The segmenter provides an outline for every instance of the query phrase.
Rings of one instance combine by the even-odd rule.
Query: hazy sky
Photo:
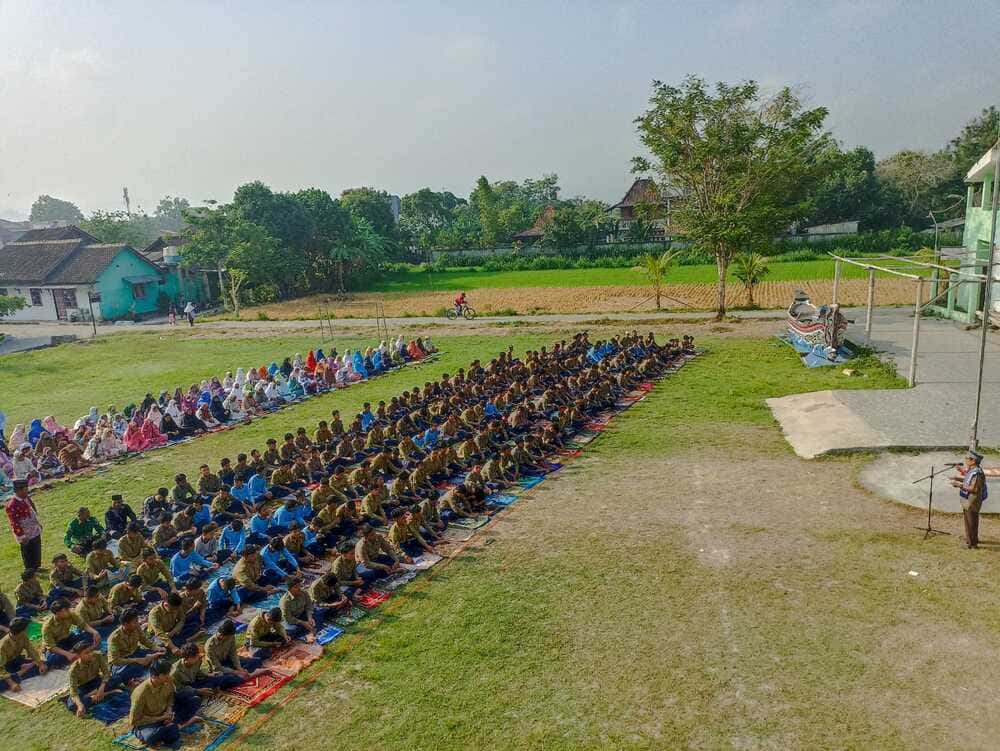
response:
[[[630,182],[629,160],[639,150],[632,119],[645,108],[653,78],[675,83],[691,72],[713,81],[753,78],[768,86],[798,85],[812,102],[829,107],[832,132],[847,145],[868,144],[880,156],[904,147],[939,148],[985,105],[1000,102],[1000,67],[987,65],[1000,33],[1000,0],[964,0],[958,7],[943,0],[859,0],[728,2],[430,2],[254,2],[52,2],[0,1],[0,217],[22,218],[39,192],[74,200],[84,211],[119,208],[122,185],[149,211],[164,194],[228,201],[237,184],[259,178],[280,191],[315,185],[335,194],[347,187],[370,184],[401,195],[424,186],[467,195],[480,173],[495,179],[558,173],[565,193],[617,200]]]

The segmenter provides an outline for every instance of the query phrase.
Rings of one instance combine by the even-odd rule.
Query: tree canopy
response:
[[[69,201],[42,194],[36,199],[31,208],[29,218],[31,222],[43,223],[61,221],[74,223],[84,219],[83,214],[75,204]]]

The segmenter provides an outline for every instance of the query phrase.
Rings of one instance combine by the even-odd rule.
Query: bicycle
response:
[[[457,311],[453,306],[446,311],[446,318],[449,320],[456,320],[461,317],[463,317],[467,320],[473,320],[477,315],[474,309],[467,305],[463,305],[461,312]]]

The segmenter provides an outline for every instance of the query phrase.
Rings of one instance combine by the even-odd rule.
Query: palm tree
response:
[[[638,269],[644,272],[649,279],[654,289],[657,312],[661,309],[662,287],[668,272],[672,266],[677,255],[676,251],[672,252],[668,250],[661,254],[649,253],[640,256]]]
[[[740,282],[747,293],[749,306],[755,306],[753,294],[755,288],[769,272],[768,260],[762,255],[755,252],[746,252],[736,255],[733,266],[733,275]]]

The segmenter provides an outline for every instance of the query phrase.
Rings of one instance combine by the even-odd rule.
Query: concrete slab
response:
[[[768,405],[781,426],[784,435],[797,454],[804,458],[811,458],[836,449],[883,448],[891,445],[888,437],[871,426],[849,406],[843,403],[833,391],[820,391],[766,400]]]
[[[962,461],[964,457],[964,451],[947,452],[901,453],[884,453],[862,469],[859,479],[864,487],[879,495],[917,508],[926,509],[930,484],[927,480],[914,484],[915,479],[929,475],[932,465],[939,471],[947,464]],[[934,477],[933,511],[961,514],[961,507],[958,491],[950,485],[949,479],[956,474],[952,469]],[[987,478],[990,493],[983,507],[983,513],[1000,514],[1000,478]]]

